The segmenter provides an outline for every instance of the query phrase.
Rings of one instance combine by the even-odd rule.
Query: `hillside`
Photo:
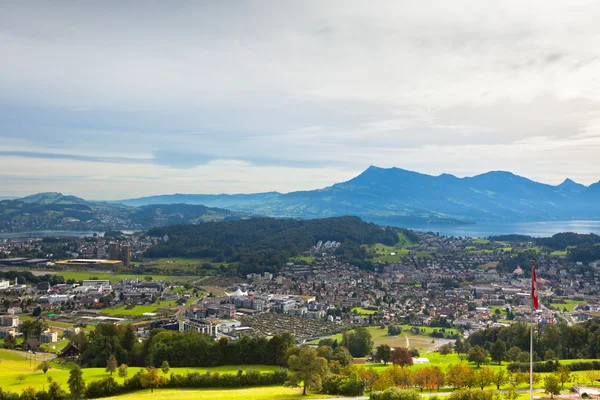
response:
[[[348,260],[352,259],[360,264],[367,257],[366,252],[361,245],[371,245],[377,243],[388,245],[395,245],[399,239],[398,235],[399,229],[382,227],[374,224],[365,222],[355,216],[323,219],[301,220],[266,218],[253,218],[245,220],[195,225],[179,225],[152,229],[148,232],[150,236],[161,237],[168,234],[169,239],[167,243],[162,243],[149,249],[146,255],[153,258],[166,257],[186,257],[203,258],[215,263],[238,263],[238,273],[244,274],[252,272],[276,271],[287,262],[289,258],[297,256],[307,251],[321,241],[332,241],[341,242],[341,246],[336,250],[339,256]]]
[[[92,202],[73,196],[66,196],[59,193],[42,193],[18,199],[0,201],[0,231],[13,232],[33,230],[96,230],[101,231],[113,229],[142,230],[157,226],[176,224],[195,224],[210,221],[217,221],[243,218],[245,214],[217,208],[212,208],[200,205],[177,204],[163,205],[151,205],[138,208],[115,203],[97,202]]]
[[[581,219],[600,219],[600,183],[587,187],[568,179],[558,186],[543,184],[505,171],[494,171],[472,177],[460,178],[447,174],[433,176],[396,168],[385,169],[372,166],[353,179],[318,190],[292,192],[287,194],[270,193],[241,195],[171,195],[173,200],[204,202],[208,205],[256,214],[279,217],[310,218],[321,218],[346,215],[355,215],[367,220],[384,224],[396,224],[425,222],[444,223],[474,222],[483,220],[534,221]],[[165,196],[122,201],[126,204],[147,204]]]

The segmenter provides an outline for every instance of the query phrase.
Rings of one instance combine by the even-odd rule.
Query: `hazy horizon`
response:
[[[265,1],[148,3],[126,2],[28,2],[0,3],[0,50],[4,56],[0,68],[0,196],[18,197],[39,192],[62,192],[89,199],[111,200],[167,193],[246,193],[318,189],[353,178],[369,166],[399,167],[432,175],[447,173],[462,177],[499,169],[555,186],[568,177],[587,186],[600,180],[597,156],[600,152],[600,53],[600,3],[581,1],[552,1],[541,3],[460,1],[433,6],[406,2],[380,2],[377,7],[360,1],[300,2]]]

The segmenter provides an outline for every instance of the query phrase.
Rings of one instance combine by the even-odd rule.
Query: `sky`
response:
[[[5,1],[0,3],[0,196],[18,196],[47,191],[58,191],[90,199],[123,199],[163,193],[241,193],[316,189],[353,178],[369,166],[398,167],[435,175],[447,173],[467,177],[493,170],[506,170],[544,183],[557,184],[568,177],[587,186],[600,178],[600,3],[580,1],[350,1],[146,1]]]

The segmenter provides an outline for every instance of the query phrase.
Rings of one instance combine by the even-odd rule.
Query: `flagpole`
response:
[[[532,315],[531,313],[530,331],[530,400],[533,400],[533,350],[534,320],[536,313],[537,306],[536,301],[537,294],[536,289],[537,280],[535,268],[535,264],[533,260],[531,260],[532,272],[531,271],[532,277],[531,306]]]

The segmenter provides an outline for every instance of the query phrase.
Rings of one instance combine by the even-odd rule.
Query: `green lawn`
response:
[[[133,278],[144,279],[145,276],[151,276],[153,280],[160,280],[183,283],[198,279],[198,277],[186,276],[149,275],[119,274],[108,273],[104,272],[95,272],[73,271],[53,271],[49,274],[63,276],[65,280],[72,279],[77,281],[86,280],[91,278],[104,279],[110,280],[112,284],[116,283],[125,278]]]
[[[554,302],[550,304],[553,307],[561,311],[565,308],[569,311],[567,312],[572,312],[575,306],[584,302],[580,301],[568,299],[565,299],[565,303],[560,303]]]
[[[121,306],[117,308],[106,308],[102,309],[102,314],[115,315],[136,316],[140,316],[145,313],[152,313],[156,312],[159,307],[156,305],[151,305],[147,306],[135,306],[131,309],[127,309],[127,306]]]
[[[372,315],[377,313],[379,311],[375,310],[371,310],[360,307],[359,307],[352,308],[351,312],[356,312],[361,315]]]
[[[477,239],[473,239],[473,243],[482,245],[489,244],[490,242],[490,240],[481,238],[475,238]]]
[[[302,397],[300,389],[295,389],[278,386],[270,386],[268,387],[260,387],[240,389],[165,389],[155,390],[153,394],[148,390],[141,391],[119,396],[107,398],[107,400],[144,400],[148,399],[163,400],[185,400],[189,399],[216,400],[286,400],[313,399],[331,398],[331,395],[317,395],[311,394]]]
[[[68,379],[70,370],[68,366],[63,366],[51,361],[52,367],[45,375],[40,371],[34,371],[34,367],[40,362],[39,358],[35,361],[26,359],[23,353],[17,353],[0,349],[0,386],[5,390],[13,392],[19,392],[26,387],[31,386],[39,389],[48,384],[46,379],[49,375],[56,381],[62,384],[64,389],[68,390],[66,383]],[[181,368],[171,368],[170,373],[183,374],[190,372],[195,372],[204,373],[205,371],[236,374],[239,369],[244,371],[251,368],[263,372],[275,371],[278,367],[267,365],[241,365],[237,366],[224,366],[208,368],[199,367]],[[108,376],[103,368],[83,368],[84,379],[88,382],[102,379]],[[130,376],[143,369],[139,367],[129,367],[129,374]],[[25,380],[20,383],[17,382],[16,377],[21,374],[26,376]],[[123,379],[113,373],[113,378],[122,384]]]

